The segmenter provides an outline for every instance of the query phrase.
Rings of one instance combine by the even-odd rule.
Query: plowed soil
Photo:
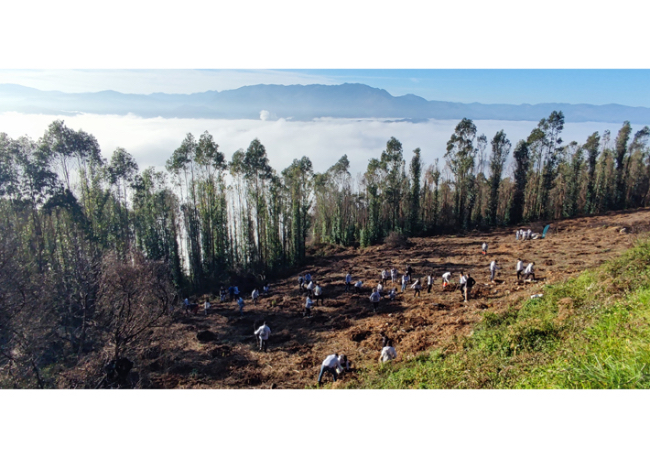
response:
[[[650,230],[650,209],[551,222],[551,229],[544,240],[516,241],[513,228],[459,236],[445,236],[410,239],[408,246],[395,248],[380,246],[364,249],[320,247],[312,251],[309,263],[301,272],[311,272],[314,280],[320,282],[325,296],[325,304],[314,306],[312,318],[303,318],[305,300],[298,287],[297,275],[271,284],[271,295],[252,304],[249,291],[243,291],[246,304],[242,318],[234,301],[221,303],[211,296],[212,307],[207,315],[188,316],[178,311],[170,333],[156,342],[143,357],[144,365],[141,370],[147,381],[146,386],[160,388],[301,388],[315,386],[320,364],[327,355],[337,352],[348,356],[355,368],[377,364],[383,335],[391,338],[398,352],[398,359],[407,359],[451,340],[455,336],[468,335],[486,310],[502,310],[540,292],[545,284],[560,281],[597,265],[632,246],[638,235]],[[401,274],[409,263],[414,271],[413,278],[424,277],[433,270],[436,276],[432,292],[428,295],[425,287],[420,297],[415,297],[412,289],[400,294],[398,285],[385,284],[386,289],[398,288],[397,298],[392,302],[383,297],[378,312],[373,313],[368,297],[378,282],[380,271],[395,266]],[[470,271],[477,283],[469,302],[464,304],[459,290],[442,291],[440,273],[452,271],[454,288],[461,270]],[[535,263],[536,282],[517,281],[515,271],[516,258]],[[272,330],[267,353],[258,352],[253,332],[264,319]],[[362,294],[344,293],[344,276],[349,269],[354,280],[363,279],[364,285]],[[494,282],[489,282],[489,263],[495,259],[501,268]],[[489,246],[487,257],[481,254],[481,242],[487,242]],[[530,226],[533,231],[541,233],[544,223]],[[202,335],[203,343],[196,337],[200,331],[211,331]],[[345,375],[344,382],[356,376],[353,372]]]

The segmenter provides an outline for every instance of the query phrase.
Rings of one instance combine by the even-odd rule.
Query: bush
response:
[[[385,237],[384,242],[385,245],[390,248],[403,248],[407,247],[409,243],[408,239],[405,235],[401,233],[396,231],[392,231],[389,235]]]

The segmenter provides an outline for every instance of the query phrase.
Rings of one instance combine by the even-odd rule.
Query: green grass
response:
[[[616,259],[565,282],[544,287],[543,298],[531,299],[500,313],[486,311],[471,336],[453,340],[433,351],[402,362],[369,367],[362,370],[358,381],[346,385],[351,388],[628,388],[650,388],[650,241],[645,239]]]

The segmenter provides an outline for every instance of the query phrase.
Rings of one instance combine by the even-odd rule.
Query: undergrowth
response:
[[[542,298],[530,299],[499,313],[486,311],[471,336],[453,340],[441,347],[407,361],[390,363],[362,370],[359,379],[345,386],[352,388],[650,388],[650,246],[650,240],[642,240],[619,257],[563,283],[545,286]]]

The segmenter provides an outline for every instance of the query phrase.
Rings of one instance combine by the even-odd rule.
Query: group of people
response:
[[[311,273],[308,272],[304,274],[300,274],[298,278],[300,291],[305,293],[305,309],[303,315],[305,317],[312,317],[312,310],[311,310],[315,303],[319,303],[324,306],[324,296],[322,287],[318,282],[313,280]]]
[[[516,240],[528,240],[537,239],[539,236],[539,234],[535,233],[530,229],[524,230],[525,229],[520,229],[516,231]]]
[[[318,386],[322,384],[323,378],[326,373],[331,374],[334,382],[336,382],[339,376],[346,372],[352,372],[351,361],[344,355],[339,356],[338,352],[333,354],[328,355],[322,363],[318,377]],[[384,336],[382,337],[382,341],[379,359],[379,363],[385,363],[397,358],[397,352],[390,339]]]

